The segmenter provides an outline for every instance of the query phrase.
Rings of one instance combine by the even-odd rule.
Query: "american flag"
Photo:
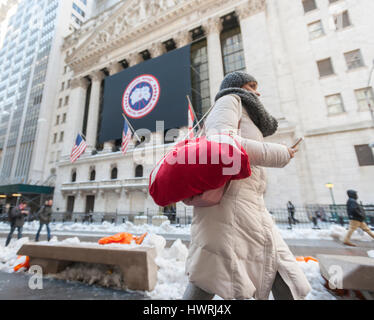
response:
[[[188,126],[189,133],[189,137],[190,139],[194,139],[195,137],[195,133],[193,129],[195,121],[195,114],[193,108],[189,99],[188,100],[188,105],[189,109],[188,113],[189,117],[189,128]]]
[[[70,157],[71,162],[73,163],[78,160],[80,156],[84,153],[87,147],[87,145],[85,141],[82,137],[81,134],[78,134],[75,144]]]
[[[122,136],[122,141],[121,150],[123,154],[126,154],[127,151],[132,137],[132,133],[130,129],[126,119],[125,118],[124,124],[124,128]]]

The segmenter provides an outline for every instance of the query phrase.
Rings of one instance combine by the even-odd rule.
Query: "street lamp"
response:
[[[325,186],[330,190],[330,193],[332,200],[334,207],[336,204],[333,192],[334,184],[331,183],[327,183]]]

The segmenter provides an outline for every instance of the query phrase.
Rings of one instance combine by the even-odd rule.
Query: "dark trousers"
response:
[[[278,272],[277,273],[272,289],[273,296],[275,300],[294,300],[293,296],[290,289]],[[211,300],[216,296],[204,291],[193,284],[189,283],[184,295],[183,300]]]
[[[50,228],[48,223],[40,223],[40,225],[36,235],[35,241],[38,242],[39,240],[40,233],[44,225],[46,225],[47,231],[48,242],[49,241],[51,240],[51,235]]]
[[[21,239],[22,237],[22,233],[23,227],[18,227],[14,224],[11,224],[11,226],[10,233],[8,235],[5,246],[7,247],[9,244],[12,238],[14,232],[17,227],[18,230],[18,239]]]

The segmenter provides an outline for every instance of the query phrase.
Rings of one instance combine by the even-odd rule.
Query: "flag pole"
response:
[[[198,120],[194,109],[191,101],[189,95],[187,95],[187,99],[189,104],[191,107],[192,112],[196,121]],[[201,130],[200,122],[198,122],[199,130]]]
[[[87,140],[85,135],[81,132],[79,132],[80,135],[86,140]]]
[[[129,122],[127,118],[124,113],[122,113],[123,117],[127,123],[134,134],[138,141],[139,142],[141,143],[142,142],[138,135],[136,133],[134,129],[130,123]]]

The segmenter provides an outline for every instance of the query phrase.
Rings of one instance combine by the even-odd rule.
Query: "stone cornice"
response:
[[[265,0],[239,0],[235,2],[228,2],[224,0],[182,0],[144,1],[128,1],[114,13],[102,24],[92,31],[92,34],[77,48],[72,48],[72,54],[68,57],[66,61],[77,74],[81,73],[95,65],[99,65],[107,54],[124,47],[133,41],[147,35],[157,29],[167,26],[179,19],[186,18],[190,23],[185,30],[177,30],[180,32],[188,32],[193,25],[202,24],[201,18],[202,14],[207,19],[225,14],[233,11],[237,8],[240,8],[240,14],[246,16],[257,13],[261,10],[265,10]],[[134,52],[124,50],[124,55],[129,55]],[[162,7],[164,3],[168,3],[169,7]],[[64,44],[64,48],[68,48],[67,44]],[[171,7],[170,3],[175,3]],[[166,39],[158,39],[161,41]]]

